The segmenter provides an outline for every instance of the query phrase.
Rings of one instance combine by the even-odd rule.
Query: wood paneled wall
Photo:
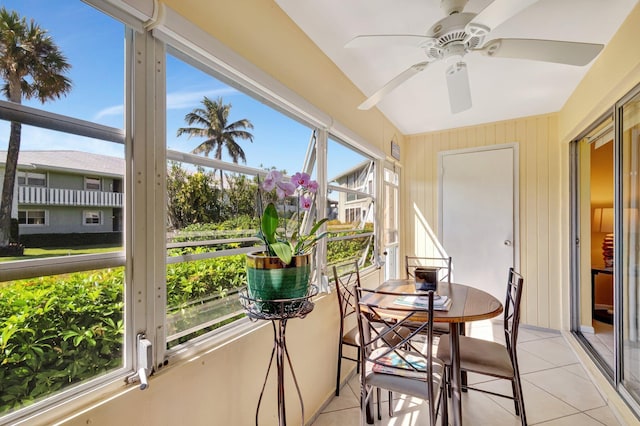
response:
[[[561,168],[568,163],[568,146],[559,144],[558,135],[558,123],[557,114],[549,114],[411,136],[407,138],[403,154],[404,171],[403,234],[405,239],[403,245],[407,255],[425,251],[424,243],[430,238],[422,223],[426,222],[436,236],[438,228],[438,152],[517,142],[519,155],[519,268],[525,279],[521,321],[526,324],[557,329],[562,329],[563,294],[561,284],[562,270],[561,266],[562,248],[561,228],[562,216],[562,192],[568,190],[567,172]]]

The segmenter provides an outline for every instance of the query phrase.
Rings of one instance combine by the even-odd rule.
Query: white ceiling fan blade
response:
[[[395,77],[380,89],[372,95],[364,102],[358,106],[358,109],[363,110],[368,110],[378,103],[382,98],[391,92],[400,85],[419,72],[423,71],[429,63],[427,62],[422,62],[413,65]]]
[[[539,0],[495,0],[479,13],[467,24],[467,28],[472,27],[484,28],[485,32],[489,32],[534,3]],[[478,31],[470,31],[474,33]]]
[[[446,78],[449,95],[451,112],[455,114],[470,109],[472,105],[470,88],[466,63],[462,62],[458,62],[449,67],[446,72]]]
[[[421,47],[425,42],[432,41],[433,38],[422,35],[413,35],[391,34],[389,35],[362,35],[355,37],[346,44],[344,48],[359,48],[382,47],[404,46],[413,47]]]
[[[597,56],[604,46],[601,44],[597,44],[574,42],[549,40],[527,39],[495,39],[487,43],[480,51],[489,56],[511,58],[526,59],[549,62],[580,66],[586,65],[590,62]]]

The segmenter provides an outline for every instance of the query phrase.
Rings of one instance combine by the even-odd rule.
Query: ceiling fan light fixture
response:
[[[466,63],[459,61],[447,68],[446,73],[446,78],[449,95],[451,112],[454,114],[470,109],[472,105],[470,88],[467,67]]]

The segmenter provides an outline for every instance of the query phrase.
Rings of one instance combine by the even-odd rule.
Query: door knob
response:
[[[509,240],[505,240],[504,243],[505,246],[511,246],[512,244],[513,243]]]

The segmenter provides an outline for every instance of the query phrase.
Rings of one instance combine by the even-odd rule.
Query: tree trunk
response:
[[[17,173],[17,168],[21,137],[21,123],[17,122],[11,122],[11,128],[5,167],[4,180],[0,202],[0,247],[4,247],[9,246],[11,230],[11,216],[15,184]]]

